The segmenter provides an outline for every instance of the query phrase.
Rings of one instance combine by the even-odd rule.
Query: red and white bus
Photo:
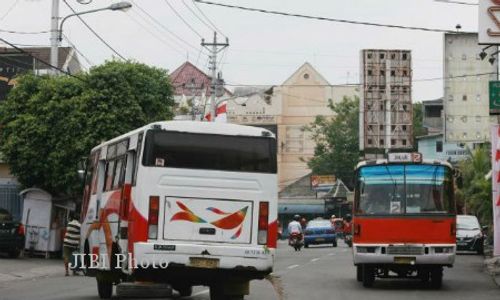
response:
[[[183,296],[189,296],[194,285],[210,286],[211,299],[241,298],[248,293],[249,280],[260,279],[272,272],[277,238],[277,183],[276,140],[273,133],[265,129],[231,124],[203,122],[169,121],[153,123],[103,143],[93,149],[88,160],[82,211],[81,249],[87,273],[96,276],[100,298],[111,298],[114,284],[129,280],[168,283]]]
[[[372,286],[376,277],[385,278],[416,278],[425,282],[429,281],[434,288],[442,287],[443,267],[452,267],[455,259],[456,209],[454,193],[452,167],[448,162],[422,160],[421,155],[414,153],[391,153],[388,160],[363,161],[357,166],[356,173],[357,178],[353,217],[353,251],[354,263],[357,268],[357,278],[366,287]]]

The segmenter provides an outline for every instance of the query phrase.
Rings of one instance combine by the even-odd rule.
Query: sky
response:
[[[443,34],[439,33],[337,23],[244,11],[197,3],[198,7],[223,34],[228,37],[230,46],[220,54],[219,66],[230,89],[237,85],[280,85],[303,63],[309,62],[332,84],[359,83],[359,64],[360,50],[368,48],[408,49],[412,51],[414,80],[443,77]],[[171,72],[188,59],[208,74],[208,52],[200,46],[202,36],[207,42],[213,40],[213,30],[209,22],[204,19],[192,0],[127,0],[134,5],[128,12],[104,11],[82,16],[118,53],[126,58],[163,68]],[[444,3],[431,0],[249,0],[210,0],[214,2],[301,14],[359,21],[454,30],[457,24],[462,25],[462,31],[477,31],[477,6]],[[49,31],[52,0],[0,0],[0,30],[29,31]],[[73,17],[65,22],[63,32],[85,57],[79,57],[84,67],[100,64],[116,55],[98,40],[77,18]],[[413,83],[413,100],[418,101],[435,99],[443,96],[443,80],[430,81],[417,81]],[[14,43],[32,45],[49,45],[50,34],[16,34],[0,32],[0,37]],[[109,6],[119,0],[96,0],[86,5],[79,4],[76,0],[65,0],[77,10],[81,11]],[[67,6],[60,0],[60,12],[61,18],[71,13]],[[472,3],[478,0],[463,0]],[[195,15],[206,21],[201,22]]]

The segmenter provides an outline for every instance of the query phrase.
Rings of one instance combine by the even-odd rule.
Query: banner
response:
[[[492,159],[492,193],[493,199],[492,203],[493,207],[493,223],[494,245],[494,256],[500,256],[500,125],[491,125],[491,137]]]

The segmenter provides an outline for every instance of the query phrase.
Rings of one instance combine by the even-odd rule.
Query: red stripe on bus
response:
[[[274,249],[277,248],[278,231],[278,227],[277,220],[276,220],[268,225],[268,237],[267,246]]]
[[[130,208],[128,228],[128,251],[133,254],[134,243],[147,241],[148,231],[148,224],[147,219],[143,216],[141,214],[136,208],[131,198],[130,204]]]
[[[421,217],[409,218],[405,217],[373,218],[354,217],[353,221],[355,228],[358,228],[359,233],[353,236],[353,243],[384,243],[388,244],[395,243],[434,243],[453,244],[457,241],[455,235],[452,229],[456,224],[456,220],[454,216],[436,217],[425,217]]]

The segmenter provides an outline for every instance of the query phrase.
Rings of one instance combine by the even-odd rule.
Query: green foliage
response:
[[[352,180],[354,169],[359,159],[359,142],[358,138],[359,130],[359,99],[352,99],[345,97],[340,103],[334,104],[330,101],[329,107],[335,114],[334,118],[329,118],[321,116],[317,116],[314,122],[304,128],[309,133],[316,144],[315,153],[313,158],[308,163],[314,174],[323,175],[334,174],[343,180],[347,184]]]
[[[12,172],[25,187],[37,186],[58,195],[76,195],[81,193],[80,189],[81,185],[76,173],[77,165],[81,158],[87,156],[92,148],[101,142],[151,122],[171,119],[173,102],[171,85],[166,71],[133,62],[111,61],[92,69],[87,74],[80,74],[81,80],[72,77],[60,76],[55,77],[27,75],[20,77],[16,86],[9,94],[7,100],[0,105],[0,149]]]
[[[460,162],[458,168],[460,170],[462,177],[462,186],[457,192],[457,198],[462,199],[467,207],[467,213],[477,215],[481,223],[481,224],[488,225],[492,224],[492,186],[491,179],[486,179],[485,176],[491,171],[491,159],[489,151],[486,147],[481,147],[472,152],[470,157]]]
[[[415,150],[417,147],[417,142],[416,137],[421,136],[423,136],[427,134],[427,130],[423,126],[423,104],[420,102],[418,102],[413,104],[413,135],[413,143]]]

